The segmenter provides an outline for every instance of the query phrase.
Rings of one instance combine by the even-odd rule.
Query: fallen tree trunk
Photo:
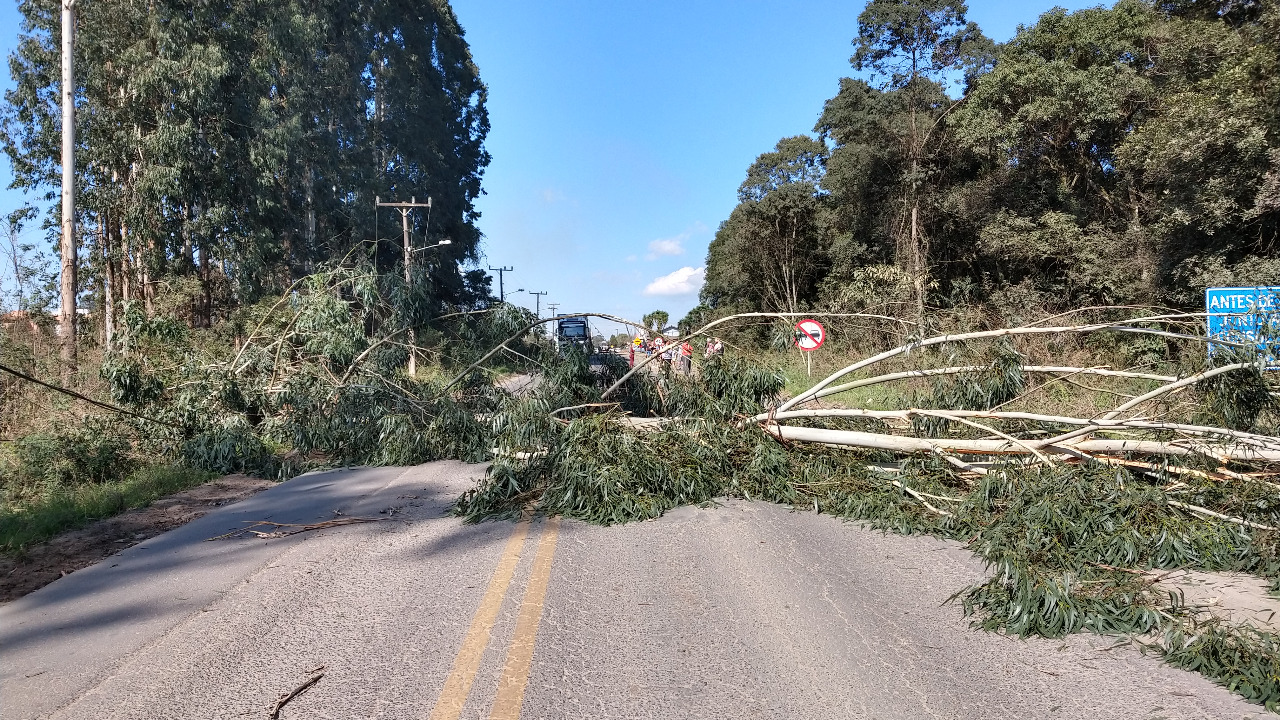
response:
[[[1178,314],[1140,318],[1111,323],[1071,326],[1042,327],[1030,326],[936,336],[897,347],[848,366],[832,374],[808,390],[785,402],[778,410],[785,410],[813,399],[820,393],[842,377],[885,360],[920,349],[938,345],[962,343],[974,340],[987,340],[1026,335],[1083,334],[1106,330],[1209,343],[1208,337],[1133,326],[1132,323],[1153,322],[1204,316],[1201,314]],[[1245,348],[1245,344],[1215,340],[1214,344],[1230,347]]]
[[[1198,455],[1221,460],[1280,462],[1280,450],[1203,443],[1185,444],[1180,441],[1162,441],[1119,439],[1095,439],[1057,444],[1051,441],[1022,441],[1018,443],[1003,439],[948,439],[921,438],[857,431],[806,428],[775,424],[764,424],[762,429],[782,440],[886,450],[905,453],[929,453],[938,451],[959,454],[1003,455],[1029,454],[1029,448],[1047,452],[1072,450],[1089,454],[1132,454],[1186,456]]]

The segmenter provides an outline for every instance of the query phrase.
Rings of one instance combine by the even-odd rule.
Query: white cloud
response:
[[[625,261],[629,263],[633,263],[633,262],[637,261],[638,257],[634,254],[626,256]]]
[[[676,256],[685,254],[685,243],[695,236],[700,235],[707,232],[707,226],[700,221],[696,221],[682,232],[672,237],[656,239],[648,244],[648,253],[644,258],[649,261],[653,261],[663,256]]]
[[[667,275],[655,279],[644,289],[643,294],[649,296],[675,296],[696,294],[701,288],[705,278],[705,267],[684,267]]]
[[[689,233],[686,232],[672,238],[658,239],[651,241],[648,246],[649,252],[645,259],[654,260],[661,256],[675,256],[683,254],[685,250],[683,246],[684,241],[688,239]]]

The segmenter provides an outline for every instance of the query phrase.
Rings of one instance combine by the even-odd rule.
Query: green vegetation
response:
[[[1276,2],[1152,2],[1121,0],[1108,9],[1051,10],[1004,45],[994,46],[965,17],[966,5],[948,0],[872,0],[859,18],[852,66],[870,74],[870,81],[846,78],[824,107],[813,136],[786,137],[749,167],[739,191],[740,203],[719,229],[708,253],[701,306],[690,315],[702,321],[737,312],[868,311],[908,318],[929,327],[1008,325],[1083,306],[1132,304],[1196,308],[1206,286],[1273,284],[1280,267],[1280,10]]]
[[[25,494],[19,501],[10,496],[0,508],[0,552],[19,552],[25,547],[48,539],[63,531],[79,528],[98,520],[113,516],[132,508],[143,507],[157,499],[207,482],[215,477],[214,473],[182,467],[159,465],[139,468],[118,479],[62,485],[54,489],[46,489],[37,494]],[[7,496],[13,490],[5,488]]]
[[[989,580],[957,591],[955,598],[981,628],[1019,635],[1059,636],[1081,631],[1132,636],[1178,665],[1197,670],[1274,711],[1280,706],[1280,682],[1274,672],[1276,635],[1204,620],[1177,598],[1155,590],[1152,570],[1249,571],[1280,587],[1280,530],[1280,505],[1271,484],[1246,479],[1224,482],[1215,461],[1180,455],[1149,465],[1100,459],[1046,464],[988,457],[982,475],[934,456],[902,458],[886,451],[783,442],[754,426],[738,427],[732,422],[776,402],[785,378],[740,361],[715,360],[701,365],[698,378],[641,375],[618,405],[603,404],[600,390],[613,376],[594,377],[581,365],[549,375],[530,397],[505,403],[492,422],[497,455],[487,480],[461,497],[455,512],[471,521],[514,517],[529,510],[607,524],[652,519],[679,505],[708,503],[724,496],[776,502],[819,511],[901,534],[927,533],[963,542],[992,568]],[[935,380],[904,394],[880,389],[889,406],[945,408],[1006,405],[1035,410],[1035,387],[1016,370],[1018,354],[998,345],[988,352],[940,351],[938,360],[979,366],[979,371]],[[1269,431],[1280,418],[1273,398],[1244,412],[1258,397],[1234,392],[1224,397],[1222,387],[1247,387],[1261,375],[1248,370],[1226,375],[1231,382],[1208,383],[1163,411],[1197,408],[1234,408],[1234,426]],[[960,425],[932,422],[904,429],[907,436],[928,431],[942,438],[976,438],[990,434]],[[876,420],[822,418],[793,424],[884,433]],[[623,411],[666,418],[657,428],[620,432]],[[1192,506],[1239,519],[1236,524],[1185,509]],[[1031,426],[1015,423],[1005,429],[1028,438]],[[572,406],[592,405],[552,416],[550,409]]]
[[[699,363],[695,377],[645,370],[607,394],[629,369],[619,356],[560,358],[528,312],[494,300],[477,259],[476,197],[487,161],[485,91],[448,3],[184,4],[162,0],[145,8],[112,0],[84,6],[79,163],[84,294],[89,303],[73,397],[0,375],[0,547],[9,551],[221,473],[241,470],[279,479],[321,465],[409,464],[444,458],[493,462],[486,480],[460,498],[454,511],[471,522],[537,511],[606,524],[651,519],[679,505],[732,497],[788,503],[900,533],[929,533],[963,542],[992,566],[990,579],[955,595],[979,626],[1012,634],[1125,633],[1153,639],[1152,648],[1274,710],[1280,706],[1274,635],[1199,620],[1177,600],[1156,593],[1145,571],[1185,568],[1252,572],[1280,584],[1280,516],[1273,480],[1280,425],[1276,383],[1248,353],[1206,356],[1199,317],[1144,318],[1138,306],[1193,310],[1205,285],[1274,282],[1280,259],[1280,8],[1273,2],[1119,2],[1112,8],[1049,12],[1001,47],[986,40],[958,1],[872,0],[860,18],[852,64],[872,81],[843,79],[811,136],[785,138],[755,161],[709,251],[701,305],[677,324],[683,332],[738,312],[830,313],[832,338],[815,358],[819,377],[851,359],[902,346],[876,373],[934,372],[886,380],[858,370],[844,379],[866,382],[824,399],[830,407],[793,412],[786,429],[828,432],[817,440],[785,439],[778,402],[811,386],[791,348],[791,320],[761,316],[723,329],[730,356]],[[56,2],[28,0],[0,137],[23,189],[51,189],[57,164]],[[41,379],[61,375],[46,317],[35,311],[0,331],[0,363]],[[934,334],[1018,326],[1056,313],[1060,325],[1126,320],[1129,332],[1068,330],[1005,337],[987,345],[922,341]],[[411,214],[412,244],[435,247],[405,268],[397,229],[375,216],[373,200],[432,197],[433,213]],[[513,396],[494,384],[496,370],[540,373],[529,394]],[[18,267],[22,309],[44,309],[40,280]],[[1123,409],[1125,400],[1201,373],[1221,373]],[[641,319],[650,333],[666,330],[672,319],[660,309]],[[1101,451],[1064,442],[1071,435],[1094,438]],[[740,347],[761,348],[766,362],[744,360]],[[118,414],[84,403],[83,396],[119,406]]]
[[[93,314],[83,332],[111,350],[128,302],[138,303],[148,316],[178,317],[192,327],[209,328],[244,306],[278,294],[322,265],[354,256],[376,265],[381,272],[403,274],[399,215],[375,218],[375,197],[387,201],[432,200],[433,210],[409,214],[413,241],[418,247],[451,241],[415,259],[413,288],[411,320],[417,324],[445,304],[474,304],[488,299],[488,278],[480,270],[463,270],[458,263],[476,263],[479,239],[473,206],[489,156],[482,147],[488,128],[486,92],[453,11],[445,0],[419,2],[351,0],[321,3],[188,2],[105,0],[77,7],[79,31],[76,38],[78,223],[81,231],[79,290]],[[60,155],[59,73],[60,5],[49,0],[25,0],[18,5],[24,22],[10,66],[14,81],[0,113],[0,142],[13,167],[16,186],[47,201],[16,214],[23,220],[51,217],[47,232],[56,238]],[[20,308],[41,311],[48,298],[35,281],[25,286]]]

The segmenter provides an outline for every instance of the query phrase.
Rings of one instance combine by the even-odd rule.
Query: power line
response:
[[[47,383],[24,373],[0,364],[0,371],[6,372],[26,381],[33,383],[62,394],[82,400],[98,407],[122,414],[174,428],[181,429],[181,426],[168,422],[145,416],[129,410],[93,399],[75,391]]]

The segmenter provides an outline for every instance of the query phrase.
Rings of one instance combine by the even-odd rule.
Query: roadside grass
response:
[[[160,498],[207,482],[216,477],[215,473],[178,466],[156,465],[138,469],[121,481],[85,484],[62,489],[24,502],[8,503],[0,508],[0,552],[19,553],[29,545],[47,540],[62,532],[83,527],[95,521],[117,515],[133,508],[143,507]]]

